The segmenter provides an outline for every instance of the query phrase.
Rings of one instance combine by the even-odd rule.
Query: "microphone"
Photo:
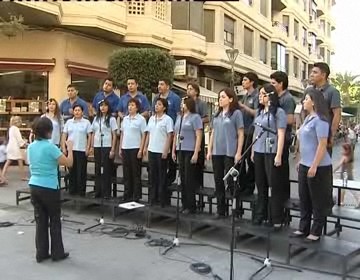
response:
[[[261,127],[264,131],[269,132],[275,135],[277,135],[277,131],[276,131],[273,129],[269,127],[261,125],[263,124],[256,122],[255,121],[254,125]]]

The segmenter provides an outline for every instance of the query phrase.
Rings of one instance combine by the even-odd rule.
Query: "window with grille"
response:
[[[127,6],[128,14],[131,15],[144,15],[145,13],[145,3],[142,1],[127,1]]]
[[[165,21],[166,19],[166,8],[167,2],[160,2],[156,1],[155,4],[155,17],[161,20]]]
[[[234,45],[234,35],[235,21],[231,18],[225,15],[224,18],[224,44],[227,46],[233,47]]]

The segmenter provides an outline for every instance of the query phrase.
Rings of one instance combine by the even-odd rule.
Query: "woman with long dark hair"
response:
[[[141,165],[145,140],[146,119],[140,114],[140,101],[135,97],[128,100],[127,109],[128,114],[124,117],[121,125],[120,148],[120,155],[123,161],[124,191],[124,201],[128,200],[139,201],[142,196],[141,173]]]
[[[83,107],[77,103],[73,107],[73,111],[74,117],[70,119],[65,123],[64,130],[62,135],[61,144],[61,149],[65,154],[70,152],[66,150],[66,140],[69,140],[73,142],[73,151],[72,151],[74,160],[73,165],[69,173],[69,194],[77,194],[81,196],[85,196],[86,190],[87,166],[87,156],[89,155],[91,146],[91,131],[92,133],[91,123],[87,119],[83,118]]]
[[[70,141],[66,141],[67,151],[67,156],[61,153],[60,149],[50,141],[52,136],[53,128],[51,120],[47,118],[38,118],[33,125],[33,131],[35,138],[34,142],[29,145],[27,154],[29,163],[30,175],[29,183],[31,195],[31,201],[34,207],[34,213],[36,225],[35,242],[36,240],[36,261],[39,263],[47,259],[51,258],[55,261],[59,261],[66,258],[70,255],[64,251],[61,229],[61,222],[60,218],[61,214],[60,189],[58,178],[58,164],[71,167],[73,163],[73,156],[72,149],[74,144]],[[50,226],[51,248],[51,256],[49,253],[49,228]]]
[[[304,109],[308,114],[298,132],[300,147],[300,159],[298,163],[299,196],[300,200],[300,218],[299,229],[291,234],[292,237],[305,237],[306,242],[315,242],[319,240],[324,226],[326,222],[326,217],[330,214],[333,205],[332,194],[332,160],[327,148],[331,136],[330,127],[328,120],[328,112],[322,92],[315,89],[309,89],[303,102]],[[311,226],[311,218],[313,215],[313,222]]]
[[[286,192],[280,182],[280,167],[282,163],[282,155],[285,138],[285,131],[287,123],[287,118],[284,110],[280,108],[278,95],[276,94],[275,89],[271,84],[265,84],[259,93],[259,105],[256,117],[254,121],[261,124],[262,126],[270,128],[277,132],[277,134],[272,134],[268,132],[263,133],[252,148],[252,158],[254,162],[255,174],[255,179],[258,195],[256,206],[256,211],[254,217],[254,224],[260,224],[267,219],[276,229],[282,226],[284,215],[284,205]],[[254,137],[258,136],[262,129],[260,126],[255,126]],[[270,187],[271,197],[270,206],[268,200]]]
[[[225,199],[225,187],[223,178],[226,173],[241,157],[244,138],[244,132],[243,117],[239,107],[237,98],[233,90],[229,88],[225,88],[219,92],[218,98],[219,104],[219,110],[215,115],[212,122],[212,129],[208,149],[207,160],[212,160],[217,202],[217,217],[221,217],[225,215],[226,208]],[[233,180],[229,177],[228,182],[230,191],[234,189]]]
[[[168,107],[167,99],[159,98],[155,100],[155,113],[149,120],[146,130],[147,133],[144,148],[144,157],[148,158],[151,177],[151,187],[149,191],[149,200],[152,205],[159,202],[162,208],[168,203],[167,180],[167,158],[170,151],[170,147],[173,131],[173,122],[170,116],[166,114]]]
[[[62,116],[61,115],[59,105],[55,98],[50,98],[47,103],[47,108],[46,113],[42,115],[42,117],[46,117],[50,119],[52,123],[53,127],[53,129],[50,141],[59,147],[60,146],[61,136],[62,132],[64,128],[64,120]]]
[[[95,118],[92,124],[91,149],[94,149],[95,169],[95,197],[110,198],[111,196],[111,184],[113,160],[115,155],[116,139],[117,139],[116,130],[118,129],[116,119],[112,115],[109,109],[109,101],[105,98],[100,104]]]
[[[196,175],[198,171],[197,164],[199,158],[199,154],[201,147],[202,129],[203,127],[200,115],[196,113],[196,105],[195,100],[189,97],[186,97],[183,102],[183,110],[182,115],[177,118],[175,125],[172,152],[172,157],[175,162],[178,156],[180,177],[181,179],[182,193],[181,198],[183,207],[182,211],[184,214],[195,213],[196,209],[195,192],[198,182]]]

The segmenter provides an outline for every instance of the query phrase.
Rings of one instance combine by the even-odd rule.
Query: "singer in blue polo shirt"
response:
[[[167,108],[167,115],[170,116],[173,121],[173,125],[175,124],[177,117],[180,113],[181,99],[178,95],[170,90],[170,81],[167,79],[161,79],[158,83],[158,89],[159,93],[153,101],[152,108],[153,113],[155,113],[155,101],[160,98],[167,100],[168,107]],[[168,160],[167,185],[171,185],[175,181],[176,177],[176,165],[172,159],[171,153],[169,153]],[[172,147],[172,142],[171,145]]]
[[[106,78],[103,85],[102,90],[97,93],[93,100],[92,106],[94,110],[94,113],[98,112],[100,104],[106,99],[109,103],[109,108],[112,115],[116,117],[117,113],[118,103],[119,105],[119,99],[118,95],[114,93],[114,79],[109,77],[107,78]]]
[[[73,106],[76,105],[80,105],[83,109],[83,114],[86,119],[89,115],[87,102],[79,97],[78,96],[78,90],[76,86],[70,83],[67,87],[68,99],[63,100],[60,105],[60,112],[63,117],[65,121],[73,117]]]
[[[134,78],[130,78],[127,80],[127,84],[128,92],[121,96],[119,101],[119,105],[117,110],[120,118],[122,119],[126,116],[128,115],[128,105],[129,101],[133,98],[137,99],[139,102],[140,107],[139,108],[139,113],[146,119],[149,117],[150,105],[148,100],[146,96],[140,91],[138,91],[138,83],[136,79]]]

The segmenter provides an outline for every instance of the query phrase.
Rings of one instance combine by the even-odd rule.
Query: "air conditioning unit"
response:
[[[198,75],[198,67],[194,65],[187,65],[187,75],[190,79],[191,78],[197,79]]]

